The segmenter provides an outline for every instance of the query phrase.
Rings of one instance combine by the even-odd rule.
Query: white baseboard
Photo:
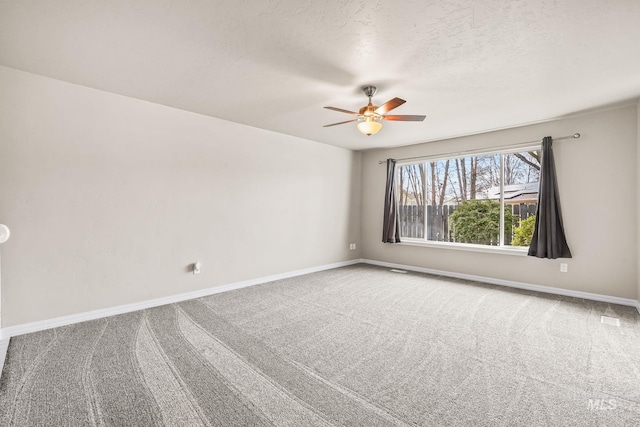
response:
[[[438,270],[413,266],[366,259],[362,259],[361,262],[374,265],[405,270],[462,279],[515,288],[544,293],[560,295],[597,301],[635,307],[640,315],[640,302],[633,299],[624,298],[599,294],[538,285],[524,283],[492,278]]]
[[[0,372],[1,372],[4,366],[4,362],[6,357],[7,349],[8,351],[9,338],[3,338],[5,339],[0,339]]]
[[[0,329],[0,366],[3,366],[4,358],[10,337],[57,327],[134,311],[187,300],[288,278],[346,266],[361,263],[456,278],[527,290],[586,299],[635,307],[640,315],[640,301],[630,299],[585,292],[524,283],[425,268],[366,259],[355,259],[347,261],[325,265],[278,274],[186,293],[103,309],[97,310],[4,328]]]
[[[130,312],[143,309],[150,308],[173,303],[215,294],[288,278],[336,268],[361,263],[360,259],[351,260],[278,274],[224,285],[175,295],[102,309],[40,321],[8,327],[0,329],[0,351],[4,341],[8,342],[10,337],[72,324]],[[0,352],[0,358],[4,355]]]

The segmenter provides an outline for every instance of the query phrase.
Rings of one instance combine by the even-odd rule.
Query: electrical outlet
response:
[[[601,323],[604,324],[620,327],[620,319],[618,318],[614,318],[606,316],[602,315],[604,316],[601,316]]]
[[[194,275],[200,274],[201,272],[201,263],[199,262],[197,262],[193,264],[193,268],[192,270]]]
[[[568,264],[566,263],[561,263],[560,266],[560,272],[566,273],[568,270]]]
[[[349,248],[351,250],[355,250],[356,248],[356,243],[350,243]]]

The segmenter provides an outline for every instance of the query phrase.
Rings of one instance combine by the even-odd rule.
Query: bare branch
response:
[[[519,153],[513,153],[514,155],[515,156],[532,167],[538,170],[540,170],[540,165],[535,163],[531,161],[521,154]],[[537,152],[535,156],[531,153],[536,153],[534,152],[529,152],[529,154],[539,162],[539,156],[537,156]]]

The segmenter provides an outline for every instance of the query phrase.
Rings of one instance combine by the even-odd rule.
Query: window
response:
[[[538,195],[540,163],[540,145],[514,151],[491,152],[461,157],[430,159],[419,162],[398,164],[397,172],[399,216],[402,241],[422,241],[493,246],[528,246],[533,232]]]

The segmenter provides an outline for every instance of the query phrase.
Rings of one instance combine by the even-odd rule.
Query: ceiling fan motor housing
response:
[[[373,103],[370,103],[366,106],[362,107],[359,111],[359,115],[363,118],[367,118],[369,117],[377,119],[381,118],[381,116],[374,111],[379,107],[371,104]]]

